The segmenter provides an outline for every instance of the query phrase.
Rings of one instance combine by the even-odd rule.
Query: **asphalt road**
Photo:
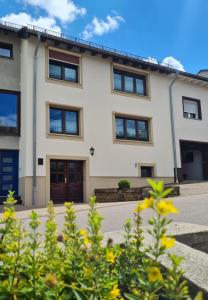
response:
[[[181,211],[178,215],[173,215],[171,216],[175,222],[182,222],[203,225],[208,225],[208,194],[201,194],[203,195],[198,195],[182,197],[173,198],[174,205]],[[127,202],[120,204],[111,204],[111,207],[104,207],[99,209],[99,211],[103,217],[102,229],[105,232],[120,230],[123,228],[123,225],[127,219],[133,217],[133,211],[137,204],[134,202]],[[87,217],[88,211],[86,210],[76,212],[78,225],[82,228],[87,228]],[[143,225],[146,225],[151,215],[151,210],[142,211]],[[64,214],[58,214],[57,217],[58,229],[59,233],[63,227],[64,221]],[[44,223],[46,219],[45,217],[41,217],[41,228],[44,232]],[[26,218],[24,221],[27,228],[28,226],[28,220]]]

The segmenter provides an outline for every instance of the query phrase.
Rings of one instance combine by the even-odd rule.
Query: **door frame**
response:
[[[76,156],[72,156],[54,155],[46,155],[46,201],[45,206],[50,200],[50,160],[54,159],[56,160],[60,160],[83,161],[83,201],[84,203],[88,203],[89,202],[90,194],[90,186],[89,167],[89,157]]]

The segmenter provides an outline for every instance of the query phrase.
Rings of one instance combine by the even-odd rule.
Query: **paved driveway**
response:
[[[180,208],[180,214],[173,216],[173,220],[177,222],[184,222],[203,225],[208,225],[208,194],[201,194],[203,195],[198,195],[182,197],[173,198],[174,203],[176,207]],[[132,218],[133,214],[133,211],[137,204],[136,202],[127,202],[123,203],[108,204],[103,207],[99,208],[99,210],[103,217],[103,223],[102,227],[104,232],[114,231],[122,229],[124,223],[128,218]],[[88,211],[86,205],[78,206],[77,205],[76,210],[77,220],[80,227],[87,227],[87,217]],[[64,220],[64,213],[59,212],[57,216],[58,228],[60,232],[63,226]],[[142,213],[143,223],[145,226],[148,220],[151,215],[151,210],[148,210]],[[41,225],[44,230],[44,222],[46,218],[41,216],[42,225]],[[24,221],[27,228],[28,222],[27,217]]]

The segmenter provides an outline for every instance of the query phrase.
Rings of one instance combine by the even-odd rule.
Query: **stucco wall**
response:
[[[20,40],[16,35],[12,34],[6,35],[1,32],[0,35],[0,42],[11,44],[13,45],[13,58],[11,59],[0,57],[0,89],[5,89],[17,91],[20,91]]]
[[[82,69],[83,83],[82,87],[73,87],[69,85],[58,84],[54,81],[46,82],[46,73],[45,46],[42,44],[39,51],[38,58],[38,123],[37,132],[38,136],[37,149],[37,157],[43,157],[45,162],[46,155],[68,155],[89,157],[90,161],[90,176],[138,176],[138,170],[135,166],[136,163],[153,163],[157,165],[157,175],[163,177],[172,177],[173,173],[172,152],[171,147],[168,90],[167,85],[170,79],[164,76],[155,73],[150,74],[151,100],[146,100],[141,97],[134,97],[113,94],[111,90],[111,62],[98,57],[93,57],[85,54],[82,58]],[[84,140],[78,141],[77,140],[49,138],[47,136],[47,126],[46,119],[48,102],[58,104],[81,107],[83,108],[84,124]],[[112,113],[115,112],[148,117],[152,118],[153,134],[153,145],[135,145],[117,144],[113,143],[113,136]],[[32,140],[30,135],[26,141],[27,163],[24,175],[31,176],[32,172],[32,164],[28,162],[32,161]],[[27,82],[31,82],[32,66],[32,45],[31,42],[27,44],[28,52],[25,63],[27,67]],[[32,103],[30,89],[30,85],[27,85],[28,92],[27,97],[28,113],[31,117],[31,107],[29,103]],[[46,176],[46,164],[37,168],[38,176]],[[27,118],[27,130],[31,132],[32,124],[31,118]],[[95,149],[95,154],[92,158],[88,151],[92,145]],[[164,164],[164,160],[170,162]]]
[[[37,121],[37,156],[44,159],[43,166],[37,166],[37,177],[45,180],[40,179],[41,204],[48,192],[47,181],[47,156],[80,157],[86,157],[89,161],[89,183],[88,189],[91,195],[95,187],[115,187],[119,178],[124,177],[130,179],[135,187],[138,182],[138,164],[151,164],[156,166],[156,176],[172,181],[173,175],[173,158],[171,132],[169,98],[169,85],[172,80],[170,76],[164,75],[154,72],[149,73],[149,79],[150,95],[149,99],[142,97],[135,97],[112,93],[112,64],[110,60],[84,53],[81,59],[81,70],[82,84],[78,86],[48,80],[47,75],[48,65],[46,51],[46,44],[41,43],[38,54]],[[208,141],[207,129],[208,125],[208,112],[206,105],[207,87],[178,80],[173,87],[174,111],[176,130],[178,168],[181,166],[180,157],[179,140]],[[30,198],[32,187],[32,128],[33,122],[32,117],[33,85],[33,56],[36,43],[35,38],[21,39],[21,66],[20,70],[21,78],[21,127],[20,150],[20,165],[21,191],[22,195],[28,195],[26,201]],[[77,107],[81,108],[83,113],[83,138],[75,140],[68,138],[48,137],[48,107],[49,103],[53,104]],[[152,119],[152,144],[141,144],[113,143],[113,116],[114,112],[124,114],[147,117]],[[182,96],[201,99],[202,121],[188,120],[183,118]],[[95,155],[91,157],[89,150],[92,145],[95,149]],[[143,184],[144,180],[140,179],[138,185]],[[23,182],[27,183],[29,188],[24,187]]]
[[[7,35],[1,32],[0,35],[0,42],[14,45],[13,46],[13,58],[11,59],[0,57],[0,89],[16,91],[20,91],[20,39],[15,36],[17,35],[11,34]],[[19,139],[18,137],[10,136],[2,136],[4,135],[0,136],[0,149],[18,149],[19,147]]]
[[[175,130],[176,134],[177,152],[177,159],[178,167],[181,167],[181,157],[179,141],[181,140],[185,140],[199,142],[208,142],[208,136],[207,132],[208,126],[208,111],[207,107],[208,87],[182,81],[177,81],[173,88],[174,108]],[[189,119],[183,117],[183,111],[182,98],[183,96],[192,98],[199,99],[201,103],[202,120]]]

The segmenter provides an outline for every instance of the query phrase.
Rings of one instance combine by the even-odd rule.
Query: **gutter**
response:
[[[33,60],[33,176],[32,181],[33,186],[32,193],[32,206],[35,206],[37,202],[37,174],[36,167],[37,161],[36,163],[37,149],[37,103],[37,56],[39,48],[41,41],[41,35],[42,34],[38,33],[38,40],[35,48]]]
[[[178,183],[178,178],[177,163],[177,159],[176,142],[175,127],[174,112],[173,99],[173,95],[172,90],[175,83],[178,78],[179,73],[178,69],[175,74],[174,78],[170,84],[169,89],[169,93],[170,109],[171,125],[172,141],[173,153],[174,171],[174,182],[177,183]]]

